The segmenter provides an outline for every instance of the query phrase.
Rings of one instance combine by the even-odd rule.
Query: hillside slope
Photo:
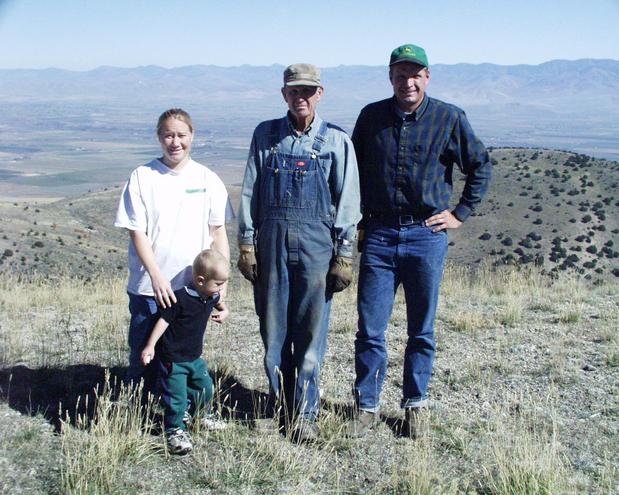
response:
[[[510,149],[491,149],[494,164],[494,177],[487,197],[478,211],[457,231],[450,232],[450,259],[457,264],[476,264],[483,261],[493,264],[537,264],[550,273],[574,268],[585,277],[592,280],[619,275],[619,222],[615,213],[619,204],[619,163],[567,152],[535,149]],[[52,275],[62,267],[68,266],[73,273],[89,276],[102,270],[125,270],[127,237],[124,232],[112,226],[120,192],[119,187],[46,204],[31,202],[0,203],[0,270],[5,270]],[[229,190],[234,206],[238,205],[238,182],[234,181]],[[228,229],[233,251],[236,237],[236,224],[231,224]],[[455,185],[454,202],[464,182],[459,177]]]

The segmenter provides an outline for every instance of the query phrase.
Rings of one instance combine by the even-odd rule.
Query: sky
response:
[[[555,59],[606,58],[619,60],[619,0],[433,0],[355,0],[318,0],[299,2],[271,0],[0,0],[0,68],[55,68],[89,70],[104,65],[123,67],[157,65],[168,68],[200,64],[210,64],[222,66],[288,64],[305,61],[325,68],[341,65],[385,65],[392,49],[404,43],[412,43],[425,47],[430,64],[491,63],[504,65],[537,64]]]

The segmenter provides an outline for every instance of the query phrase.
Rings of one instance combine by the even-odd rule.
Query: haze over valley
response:
[[[127,69],[105,67],[83,72],[54,69],[38,70],[0,70],[0,107],[5,118],[0,126],[0,197],[7,199],[24,198],[59,198],[121,184],[132,169],[159,154],[159,147],[154,135],[155,120],[165,108],[180,106],[191,113],[197,128],[193,157],[217,170],[229,184],[240,182],[252,131],[259,121],[284,115],[285,107],[279,92],[283,65],[224,67],[197,65],[168,69],[152,66]],[[458,105],[465,110],[474,128],[488,147],[536,147],[567,150],[613,160],[619,159],[619,60],[557,61],[536,65],[505,66],[490,64],[435,65],[431,67],[430,95]],[[322,116],[351,132],[360,109],[369,102],[391,95],[386,66],[340,66],[322,69],[326,92],[318,109]],[[574,76],[578,73],[590,74],[585,85]]]

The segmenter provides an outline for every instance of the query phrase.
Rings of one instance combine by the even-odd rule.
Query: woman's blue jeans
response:
[[[156,355],[152,362],[147,366],[143,366],[140,359],[141,352],[145,346],[148,339],[155,324],[159,318],[159,309],[154,297],[139,295],[128,293],[129,299],[129,309],[131,316],[128,335],[128,344],[130,349],[129,356],[129,365],[125,377],[125,383],[136,387],[143,378],[144,382],[144,391],[155,393],[158,359]]]

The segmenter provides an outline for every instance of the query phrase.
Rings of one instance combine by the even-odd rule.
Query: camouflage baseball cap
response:
[[[389,66],[391,66],[398,63],[405,62],[413,63],[421,65],[427,68],[428,66],[428,60],[424,49],[418,46],[411,44],[405,44],[394,49],[391,54]]]
[[[319,87],[321,86],[320,75],[320,70],[314,65],[303,63],[297,63],[299,64],[294,64],[287,67],[284,72],[284,86],[314,86]]]

